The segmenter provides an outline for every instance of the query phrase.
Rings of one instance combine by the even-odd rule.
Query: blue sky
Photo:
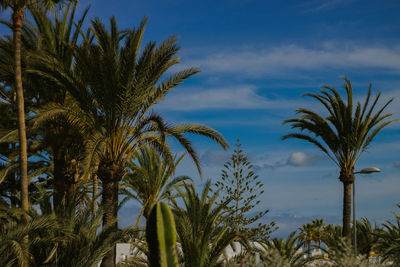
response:
[[[170,93],[155,109],[171,122],[189,122],[206,124],[221,132],[232,146],[238,137],[264,184],[264,194],[259,208],[271,210],[265,221],[275,220],[280,228],[274,235],[283,236],[315,217],[322,217],[330,223],[340,223],[342,211],[342,185],[337,179],[339,172],[335,165],[310,144],[296,140],[280,141],[281,136],[290,132],[289,127],[281,125],[282,120],[293,117],[296,107],[306,107],[321,110],[317,103],[300,95],[309,92],[318,92],[321,85],[327,84],[339,89],[343,83],[341,75],[347,76],[352,82],[356,99],[360,100],[365,97],[369,82],[373,84],[373,93],[382,92],[382,101],[395,97],[394,103],[387,109],[400,119],[400,2],[385,0],[368,1],[344,0],[275,1],[251,0],[150,0],[144,1],[122,0],[115,1],[97,0],[80,0],[80,13],[90,3],[89,18],[97,16],[105,21],[114,14],[121,29],[137,26],[144,16],[149,16],[144,42],[155,40],[159,42],[172,35],[179,36],[181,63],[172,70],[179,70],[193,66],[201,67],[202,72],[190,78]],[[400,203],[399,193],[400,183],[400,125],[398,121],[383,131],[358,162],[356,169],[374,166],[381,168],[381,173],[357,177],[357,216],[381,222],[392,217],[391,211],[396,211],[395,203]],[[201,181],[193,165],[188,158],[181,165],[177,174],[188,174],[195,178],[197,185],[209,178],[218,179],[224,163],[232,151],[225,152],[207,139],[194,137],[193,141],[201,157],[204,175]],[[137,205],[130,201],[121,212],[122,225],[133,223],[136,217]]]
[[[96,15],[105,20],[113,13],[121,27],[136,27],[144,16],[150,16],[144,41],[153,40],[160,41],[172,35],[179,36],[181,64],[172,70],[179,70],[193,66],[201,67],[202,72],[189,79],[172,91],[155,109],[172,122],[192,122],[206,124],[222,133],[232,146],[238,137],[264,184],[264,194],[259,207],[271,209],[265,221],[275,220],[280,228],[274,235],[283,236],[315,217],[322,217],[330,223],[341,223],[342,205],[342,185],[337,179],[339,172],[335,165],[310,144],[296,140],[280,141],[280,137],[290,131],[289,127],[280,125],[283,120],[294,116],[295,108],[306,107],[322,110],[314,101],[300,96],[307,92],[318,92],[321,85],[327,84],[339,89],[344,84],[341,75],[349,77],[353,84],[355,97],[360,100],[365,97],[369,82],[373,84],[373,93],[382,92],[382,101],[395,96],[395,100],[388,110],[400,119],[400,3],[396,1],[315,0],[305,1],[270,1],[240,0],[196,1],[186,0],[140,1],[122,0],[110,2],[105,0],[87,1],[81,0],[81,8],[91,3],[90,16]],[[400,123],[397,122],[382,132],[358,162],[357,169],[373,166],[381,168],[381,173],[357,177],[357,216],[381,222],[392,217],[391,211],[396,211],[395,203],[400,203],[399,193],[400,183]],[[205,138],[192,138],[201,157],[204,175],[201,181],[190,159],[183,162],[177,174],[190,174],[199,185],[209,178],[218,179],[223,165],[232,151],[225,152]],[[132,201],[122,211],[122,224],[133,222],[137,211]]]

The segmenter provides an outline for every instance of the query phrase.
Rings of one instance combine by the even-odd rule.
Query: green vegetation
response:
[[[198,72],[198,68],[189,68],[176,72],[171,69],[179,63],[177,39],[174,35],[158,44],[152,41],[142,45],[147,18],[136,28],[120,29],[115,18],[111,16],[108,27],[97,17],[85,24],[88,8],[76,19],[77,1],[19,1],[0,1],[1,8],[12,8],[12,22],[4,22],[13,32],[13,36],[4,36],[0,41],[0,180],[0,266],[94,266],[113,267],[116,261],[115,247],[117,243],[131,243],[132,256],[117,265],[122,266],[183,266],[188,267],[245,266],[327,266],[376,266],[374,253],[386,264],[400,265],[400,215],[395,214],[395,220],[372,226],[367,218],[357,223],[357,255],[353,254],[351,245],[345,237],[350,236],[350,192],[354,178],[354,167],[357,160],[379,131],[392,122],[384,112],[391,100],[374,113],[380,95],[372,101],[370,88],[365,103],[353,105],[352,87],[346,78],[347,103],[334,88],[324,87],[320,94],[308,94],[324,106],[329,113],[326,118],[308,109],[297,109],[300,117],[283,122],[312,135],[300,133],[286,135],[282,139],[297,138],[311,142],[328,155],[341,169],[340,178],[344,185],[343,226],[326,224],[322,218],[305,224],[286,238],[271,238],[270,234],[276,229],[275,223],[259,223],[269,210],[258,211],[259,199],[264,192],[264,186],[238,142],[229,161],[223,166],[221,179],[213,183],[208,179],[200,191],[189,176],[176,176],[175,171],[187,154],[201,173],[199,157],[188,136],[192,134],[205,137],[227,149],[228,145],[221,133],[205,125],[167,122],[152,109],[171,90]],[[118,211],[128,199],[135,200],[142,210],[129,228],[118,228]],[[170,140],[181,146],[185,152],[180,155],[174,152]],[[51,10],[56,3],[65,5],[61,11]],[[146,229],[142,229],[139,222],[142,217],[146,222]],[[24,12],[30,12],[30,20],[24,19]],[[316,249],[329,256],[315,255]],[[228,255],[228,250],[233,248],[236,255]]]
[[[217,204],[218,192],[210,194],[211,183],[208,179],[200,195],[196,190],[194,184],[185,184],[184,191],[179,190],[180,195],[184,203],[184,207],[180,207],[177,201],[173,200],[173,211],[175,216],[176,228],[183,254],[182,261],[187,267],[211,267],[218,266],[220,258],[223,254],[225,248],[235,240],[236,233],[229,230],[229,226],[223,223],[227,217],[225,209],[230,200],[228,200],[221,204]]]
[[[340,169],[340,175],[339,179],[343,184],[344,188],[343,207],[343,236],[350,238],[351,232],[350,224],[351,206],[351,191],[355,176],[355,165],[357,161],[370,144],[376,135],[385,127],[396,120],[385,120],[393,114],[382,114],[386,108],[394,99],[389,99],[379,110],[374,111],[380,97],[380,92],[372,101],[371,106],[371,83],[369,87],[367,96],[363,104],[359,102],[353,106],[353,97],[352,86],[348,78],[344,77],[345,83],[344,87],[347,94],[347,102],[345,102],[335,88],[325,85],[319,94],[311,93],[305,95],[311,97],[319,101],[327,112],[327,116],[323,117],[316,112],[305,108],[300,108],[295,111],[299,114],[298,118],[285,120],[283,124],[290,124],[292,128],[311,134],[294,133],[283,136],[282,140],[293,138],[304,140],[313,144],[328,156]]]
[[[238,139],[231,159],[225,163],[222,172],[221,177],[216,183],[216,188],[222,194],[221,203],[227,202],[225,210],[230,214],[226,222],[232,231],[236,233],[236,239],[241,240],[243,244],[254,241],[267,241],[271,232],[275,231],[274,222],[268,224],[260,223],[256,226],[253,225],[269,212],[269,209],[259,212],[255,215],[250,215],[260,203],[259,197],[264,193],[263,186],[258,176],[255,174],[253,165],[248,161],[247,157],[243,152]]]
[[[163,202],[157,202],[151,208],[147,222],[146,229],[146,239],[149,250],[149,263],[150,267],[178,267],[178,260],[176,254],[176,233],[174,219],[171,210],[167,204]]]

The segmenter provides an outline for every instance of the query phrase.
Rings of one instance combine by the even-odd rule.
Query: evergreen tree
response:
[[[236,238],[251,241],[264,241],[268,239],[271,232],[277,229],[274,222],[267,224],[259,222],[257,226],[255,223],[270,211],[268,209],[255,213],[255,209],[260,203],[260,197],[264,192],[263,185],[253,170],[254,166],[248,161],[247,156],[243,153],[239,139],[238,139],[233,153],[230,159],[224,165],[220,180],[216,182],[216,188],[221,191],[222,198],[220,202],[225,202],[229,199],[232,199],[226,207],[230,213],[228,224],[236,234]]]

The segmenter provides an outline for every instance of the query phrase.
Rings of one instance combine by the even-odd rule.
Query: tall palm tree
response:
[[[187,176],[183,176],[173,177],[175,173],[176,168],[183,159],[185,155],[185,153],[178,158],[176,154],[173,158],[166,157],[162,157],[154,148],[146,146],[136,153],[132,161],[128,163],[128,167],[129,171],[122,183],[120,192],[130,198],[137,200],[142,205],[142,209],[139,216],[136,224],[138,224],[142,213],[145,218],[147,218],[150,208],[155,202],[160,201],[171,196],[173,190],[183,185],[185,181],[192,179]]]
[[[328,156],[340,169],[340,180],[343,184],[344,188],[343,207],[343,236],[350,238],[351,232],[350,224],[351,206],[351,189],[355,178],[354,173],[354,168],[357,161],[361,155],[368,147],[378,132],[396,120],[385,120],[393,114],[382,114],[386,107],[391,103],[393,99],[388,100],[378,111],[374,113],[378,101],[380,97],[379,92],[370,106],[371,92],[371,83],[369,86],[368,93],[364,103],[357,102],[357,104],[353,106],[353,95],[351,83],[346,77],[342,77],[345,81],[344,87],[347,95],[347,104],[334,87],[324,86],[319,94],[312,93],[304,94],[315,99],[320,102],[328,113],[325,117],[320,115],[316,112],[308,109],[302,108],[297,109],[298,118],[289,119],[284,121],[283,124],[290,124],[292,128],[299,129],[301,133],[294,133],[283,136],[282,140],[290,138],[295,138],[307,141],[312,143]]]
[[[19,158],[20,162],[21,190],[21,207],[25,212],[24,218],[26,222],[28,218],[27,212],[29,208],[28,191],[28,183],[27,150],[26,128],[25,121],[25,116],[24,97],[22,83],[21,58],[21,30],[23,26],[23,23],[25,8],[30,5],[37,4],[38,2],[33,0],[0,0],[0,9],[5,9],[10,8],[12,9],[13,37],[14,59],[14,85],[16,93],[18,116],[18,123],[19,145],[20,154]],[[39,3],[43,4],[48,7],[63,1],[61,0],[41,0]]]
[[[119,183],[126,175],[126,166],[136,151],[146,145],[151,145],[168,156],[171,152],[166,142],[167,136],[172,136],[185,148],[200,170],[200,166],[197,154],[185,133],[202,135],[210,138],[218,143],[224,148],[228,146],[221,134],[206,126],[186,123],[175,125],[164,122],[163,118],[151,111],[152,107],[164,97],[166,93],[189,77],[200,71],[195,68],[190,68],[171,75],[166,75],[166,71],[175,64],[179,63],[179,59],[176,55],[179,49],[176,44],[176,37],[171,37],[157,46],[155,42],[149,42],[140,55],[139,54],[146,21],[145,19],[137,29],[122,31],[118,29],[115,18],[110,18],[110,32],[98,18],[92,21],[92,31],[85,36],[83,44],[76,50],[73,71],[62,66],[57,59],[49,55],[37,57],[36,69],[31,71],[67,89],[78,103],[79,107],[74,107],[55,105],[48,106],[46,115],[51,117],[57,114],[65,114],[71,122],[76,123],[87,138],[86,147],[86,170],[98,163],[97,175],[102,182],[102,205],[105,211],[103,225],[112,224],[117,229],[117,222]],[[115,253],[111,251],[102,262],[103,266],[113,266]]]
[[[80,134],[78,129],[63,116],[56,116],[52,118],[41,119],[46,116],[45,112],[40,108],[55,103],[61,105],[76,105],[75,101],[65,89],[48,83],[39,77],[32,76],[30,80],[37,85],[34,88],[36,98],[38,103],[38,108],[34,109],[35,115],[32,119],[33,128],[46,146],[45,148],[50,155],[53,163],[53,185],[54,191],[53,204],[58,215],[61,214],[64,207],[69,205],[66,202],[70,201],[76,189],[77,182],[74,178],[77,164],[82,157],[83,138]],[[75,22],[75,14],[77,3],[69,3],[62,14],[56,14],[54,19],[50,18],[46,13],[44,9],[39,7],[31,8],[31,12],[34,22],[30,27],[34,36],[30,38],[37,42],[37,46],[32,53],[36,53],[49,54],[58,59],[61,64],[66,68],[72,68],[74,50],[77,45],[83,23],[89,8],[87,8],[77,22]]]
[[[225,211],[228,200],[223,203],[217,204],[218,191],[210,195],[210,191],[211,181],[208,179],[200,195],[196,190],[194,184],[184,184],[184,191],[178,189],[182,198],[184,207],[180,207],[176,201],[173,201],[173,212],[175,216],[175,220],[178,237],[178,241],[181,245],[183,256],[184,267],[209,267],[220,266],[221,262],[221,256],[225,248],[235,240],[237,234],[233,231],[229,231],[229,226],[221,223],[226,217]]]

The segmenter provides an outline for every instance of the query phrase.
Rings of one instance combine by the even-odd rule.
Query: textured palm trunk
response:
[[[65,196],[66,194],[66,207],[70,207],[75,204],[75,200],[77,199],[78,195],[78,185],[79,177],[77,173],[73,174],[73,177],[70,177],[71,180],[67,180],[66,189]]]
[[[118,214],[118,195],[119,183],[110,179],[103,180],[102,204],[103,210],[104,208],[103,227],[106,225],[111,225],[111,227],[117,229],[118,225],[116,221]],[[115,247],[109,251],[103,259],[101,267],[115,267]]]
[[[352,194],[352,182],[345,182],[347,181],[343,182],[344,189],[343,202],[343,237],[347,237],[349,241],[351,237],[351,229],[350,225],[351,219],[351,208],[352,198],[351,200]]]
[[[111,163],[101,164],[99,166],[98,176],[102,181],[102,207],[104,212],[103,219],[103,226],[110,226],[116,230],[118,229],[118,224],[116,220],[118,215],[118,207],[119,183],[123,177],[124,169],[116,164]],[[102,261],[101,267],[115,267],[115,262],[116,256],[115,245],[105,256]]]
[[[29,184],[27,173],[27,145],[26,130],[25,121],[24,100],[22,82],[21,59],[21,32],[23,20],[24,12],[24,8],[16,8],[13,12],[12,16],[13,26],[13,34],[14,56],[14,69],[15,87],[17,99],[18,119],[19,146],[20,148],[20,171],[21,193],[21,209],[25,212],[24,217],[25,222],[29,221],[28,220],[28,211],[29,207],[28,192],[28,182]]]
[[[8,176],[7,180],[11,181],[10,196],[10,203],[12,208],[16,208],[19,201],[18,202],[17,190],[18,192],[17,187],[18,187],[16,177],[16,172],[14,171],[12,171]],[[16,144],[11,144],[11,148],[13,152],[14,151],[16,146],[14,145]]]
[[[54,187],[53,204],[55,212],[59,215],[63,213],[65,202],[65,162],[64,156],[60,148],[56,148],[53,150],[54,156],[53,154],[54,174]]]
[[[93,217],[97,212],[97,203],[98,185],[98,177],[97,175],[98,165],[96,165],[93,171],[92,178],[93,182],[92,195],[92,202],[93,200],[92,206],[93,204],[92,209]]]
[[[69,167],[66,173],[65,186],[65,201],[66,207],[71,208],[75,207],[76,200],[78,196],[78,192],[79,172],[78,163],[76,160],[72,160],[68,163]]]

